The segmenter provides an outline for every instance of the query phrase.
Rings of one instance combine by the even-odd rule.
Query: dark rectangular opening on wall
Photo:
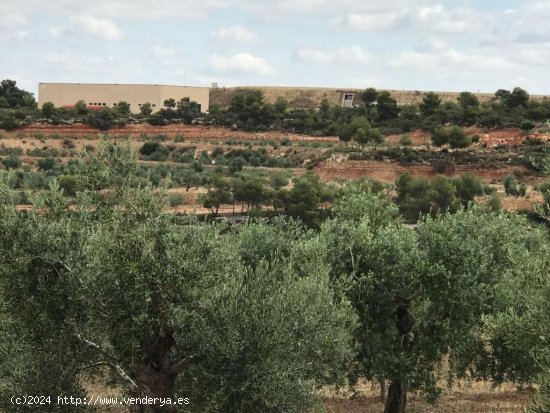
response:
[[[353,107],[354,95],[354,93],[344,93],[343,96],[342,103],[342,107],[346,107],[350,108]]]

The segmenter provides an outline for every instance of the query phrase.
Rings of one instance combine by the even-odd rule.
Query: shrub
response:
[[[168,197],[168,200],[171,207],[175,207],[183,204],[184,202],[184,198],[181,194],[177,193],[170,193]]]
[[[532,131],[535,127],[535,123],[532,121],[528,119],[525,119],[520,122],[520,129],[526,133]]]
[[[405,146],[410,146],[412,145],[412,141],[409,135],[402,135],[399,141],[400,145]]]
[[[63,189],[65,194],[69,196],[75,196],[76,194],[77,189],[78,185],[78,180],[76,176],[68,175],[64,175],[66,176],[60,176],[58,179],[59,184],[61,189]]]
[[[516,177],[512,174],[505,177],[503,182],[506,196],[507,195],[518,196],[519,192],[518,183]]]
[[[141,154],[145,156],[149,156],[153,154],[161,145],[160,143],[156,142],[145,142],[142,146],[139,151],[140,153]]]
[[[9,156],[9,157],[2,160],[2,164],[8,169],[15,169],[20,167],[22,163],[20,159],[17,155],[13,154]]]
[[[501,199],[500,195],[496,192],[494,192],[486,197],[486,200],[485,204],[486,208],[490,210],[491,211],[500,211],[502,207],[501,203]]]
[[[76,146],[74,142],[71,138],[64,138],[63,141],[63,146],[69,149],[74,149]]]
[[[243,168],[246,163],[246,162],[244,158],[239,156],[234,158],[230,160],[229,164],[229,168],[230,172],[234,174],[234,173],[242,171]]]
[[[39,159],[37,163],[38,167],[42,170],[47,171],[51,170],[55,168],[57,164],[57,161],[53,158],[52,157],[48,157],[48,158]]]
[[[224,153],[224,149],[218,146],[219,147],[216,147],[212,150],[211,155],[210,155],[212,159],[216,159],[219,155],[223,155]]]
[[[472,140],[468,137],[463,129],[457,126],[452,126],[448,133],[448,141],[451,148],[456,149],[465,148],[471,145]]]
[[[432,166],[434,171],[438,173],[444,173],[448,171],[449,170],[454,168],[454,166],[453,162],[447,159],[437,159],[433,164]]]

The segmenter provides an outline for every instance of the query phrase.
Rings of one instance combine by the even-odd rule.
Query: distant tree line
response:
[[[438,94],[431,92],[425,94],[419,104],[400,105],[389,92],[368,88],[360,96],[360,103],[353,108],[345,108],[330,105],[327,99],[323,100],[317,108],[289,109],[287,101],[280,96],[274,103],[268,103],[261,91],[252,89],[236,92],[227,108],[212,106],[208,114],[201,113],[199,104],[187,98],[178,101],[167,99],[160,110],[154,112],[152,105],[146,101],[141,105],[137,114],[133,114],[128,102],[119,102],[113,108],[105,107],[98,110],[88,108],[84,101],[76,102],[74,108],[57,108],[50,102],[45,102],[39,110],[32,94],[18,88],[14,80],[3,80],[0,87],[0,129],[14,129],[22,123],[41,118],[45,118],[54,123],[77,119],[104,130],[114,126],[121,126],[130,121],[145,121],[155,125],[163,125],[174,122],[192,123],[210,123],[247,130],[266,130],[275,129],[322,136],[339,136],[345,143],[353,139],[361,146],[378,143],[383,135],[391,133],[403,133],[420,129],[440,134],[438,141],[446,143],[441,130],[449,126],[463,127],[476,126],[487,128],[517,127],[527,132],[537,125],[550,119],[550,100],[532,100],[527,91],[517,87],[511,91],[499,89],[491,101],[482,103],[474,93],[461,92],[456,101],[444,101]],[[463,148],[469,140],[452,134],[457,130],[453,128],[447,140],[450,145]]]

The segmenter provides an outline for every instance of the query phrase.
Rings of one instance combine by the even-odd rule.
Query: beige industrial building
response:
[[[130,104],[132,113],[139,113],[141,106],[145,103],[151,103],[154,112],[162,108],[165,100],[172,98],[177,102],[183,98],[187,98],[200,104],[202,112],[207,112],[209,108],[209,87],[174,86],[168,85],[124,84],[94,84],[72,83],[39,83],[38,94],[39,108],[46,102],[51,102],[57,107],[72,107],[77,102],[83,100],[89,107],[115,107],[119,101],[124,101]]]

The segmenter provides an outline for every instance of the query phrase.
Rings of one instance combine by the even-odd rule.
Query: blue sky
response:
[[[463,90],[493,92],[499,88],[525,87],[531,93],[550,94],[550,1],[486,0],[482,1],[324,0],[106,0],[0,0],[0,78],[13,78],[24,88],[36,92],[38,82],[72,82],[139,83],[206,85],[217,82],[222,86],[251,85],[311,86],[454,91]]]

